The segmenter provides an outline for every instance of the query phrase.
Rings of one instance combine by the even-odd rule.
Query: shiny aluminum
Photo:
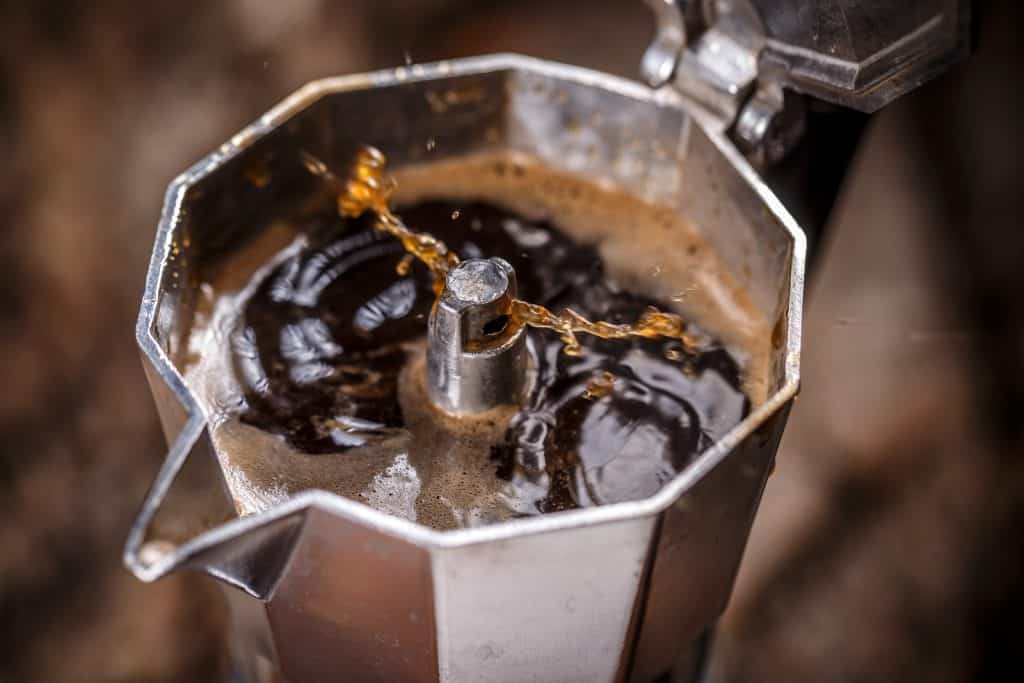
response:
[[[138,321],[137,339],[171,448],[126,543],[124,562],[141,580],[150,581],[185,568],[219,578],[229,597],[237,675],[244,681],[536,681],[689,680],[695,644],[724,608],[798,382],[805,244],[803,232],[707,114],[670,89],[658,90],[588,70],[512,55],[497,55],[323,80],[308,84],[172,182],[168,189]],[[558,169],[610,183],[687,215],[745,287],[758,311],[774,328],[768,396],[748,417],[650,499],[446,532],[432,530],[323,491],[308,490],[265,512],[239,517],[224,485],[203,413],[181,376],[201,273],[278,217],[324,190],[302,166],[302,151],[340,168],[367,142],[386,151],[395,166],[501,148],[529,154]],[[430,106],[439,92],[472,93],[441,111]],[[247,180],[256,166],[272,180],[259,186]],[[665,249],[671,249],[675,238],[666,232]]]
[[[969,52],[969,0],[861,0],[828,0],[809,3],[802,0],[714,0],[708,3],[713,13],[734,12],[737,4],[748,5],[763,27],[764,44],[760,58],[764,69],[784,72],[786,83],[795,90],[841,105],[865,111],[874,111],[938,75]]]
[[[505,335],[510,306],[517,293],[515,272],[509,263],[499,258],[462,260],[447,276],[445,291],[429,317],[427,339],[426,386],[428,396],[439,409],[454,415],[478,414],[504,405],[520,403],[524,397],[528,379],[526,340],[523,327]]]
[[[641,69],[652,85],[668,82],[666,75],[675,72],[686,82],[697,83],[705,79],[699,74],[688,73],[687,60],[693,60],[693,68],[715,71],[737,71],[737,62],[753,59],[762,78],[776,81],[786,87],[833,103],[871,112],[934,77],[969,53],[970,3],[966,0],[859,0],[824,0],[817,2],[795,0],[647,0],[655,11],[658,32]],[[722,86],[716,98],[727,95],[731,87],[743,87],[749,70],[744,66],[736,77],[713,74],[712,80]],[[714,38],[704,45],[695,35],[702,22]],[[715,49],[718,59],[708,59],[713,43],[733,43]]]
[[[655,14],[656,24],[656,35],[641,59],[640,71],[644,81],[653,87],[659,87],[668,83],[674,74],[679,56],[686,45],[686,27],[682,8],[693,3],[688,0],[644,0]]]
[[[806,2],[802,0],[647,0],[656,13],[657,33],[640,66],[646,81],[653,85],[669,83],[713,113],[724,129],[736,124],[735,141],[761,166],[784,155],[802,134],[802,116],[781,93],[785,89],[870,113],[937,75],[969,53],[970,3],[966,0],[878,0]]]

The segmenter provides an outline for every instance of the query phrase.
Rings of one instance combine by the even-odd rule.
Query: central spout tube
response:
[[[499,258],[463,260],[447,274],[444,292],[436,304],[429,319],[426,376],[427,393],[433,403],[443,411],[456,415],[477,414],[499,406],[520,403],[525,393],[527,361],[523,326],[513,327],[508,314],[516,293],[516,275],[510,264]]]

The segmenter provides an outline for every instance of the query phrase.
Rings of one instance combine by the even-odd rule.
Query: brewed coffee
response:
[[[528,329],[532,376],[527,405],[457,420],[439,413],[427,400],[422,386],[423,338],[435,293],[431,271],[419,261],[410,263],[400,242],[374,228],[374,217],[340,218],[330,200],[268,233],[262,264],[235,293],[213,280],[209,321],[199,320],[192,337],[199,361],[187,375],[207,406],[216,447],[241,513],[262,509],[304,488],[325,488],[438,529],[489,523],[515,517],[648,497],[743,418],[751,408],[749,375],[755,354],[720,343],[695,326],[688,326],[686,339],[603,339],[580,335],[581,354],[566,355],[561,337],[543,329]],[[420,189],[397,210],[406,225],[435,236],[461,257],[500,256],[516,268],[520,298],[558,312],[568,307],[590,318],[631,324],[649,307],[669,308],[673,304],[625,287],[606,267],[600,239],[589,241],[559,229],[557,212],[521,211],[551,189],[551,176],[507,159],[492,166],[484,202],[461,196],[446,197],[443,183],[433,193]],[[544,189],[531,198],[528,190],[506,198],[493,191],[505,174],[516,177],[518,189],[528,168]],[[616,193],[583,180],[559,176],[564,201],[599,193],[614,198]],[[655,210],[635,211],[637,224],[650,223]]]

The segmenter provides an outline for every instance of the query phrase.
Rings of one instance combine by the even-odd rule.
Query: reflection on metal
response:
[[[786,74],[786,83],[794,89],[834,103],[870,112],[878,109],[894,99],[936,76],[953,63],[965,57],[969,50],[968,24],[970,8],[969,0],[862,0],[858,2],[835,0],[808,3],[797,0],[747,0],[764,23],[766,40],[763,60],[776,66]]]
[[[698,22],[687,21],[681,53],[667,36],[675,36],[682,22],[674,4],[651,1],[658,26],[656,37],[645,56],[640,70],[651,85],[667,85],[671,80],[660,76],[674,72],[674,87],[715,114],[724,129],[737,123],[736,140],[757,161],[777,159],[798,139],[803,123],[799,108],[783,107],[784,99],[774,91],[785,89],[870,113],[942,72],[969,52],[969,2],[965,0],[923,0],[912,2],[897,0],[822,0],[814,3],[801,0],[705,0],[699,4],[706,30],[699,35],[690,28]],[[671,54],[671,68],[664,66]]]
[[[735,120],[738,110],[753,89],[758,76],[758,66],[755,52],[734,35],[713,26],[696,40],[682,56],[675,84],[682,92],[710,110],[726,123]]]
[[[732,136],[737,145],[757,168],[763,169],[781,160],[797,143],[803,135],[805,123],[805,101],[794,93],[787,93],[778,82],[767,81],[761,84],[740,111],[732,132]]]
[[[688,0],[644,0],[656,14],[656,33],[655,38],[642,57],[640,69],[642,78],[652,87],[659,87],[669,82],[674,74],[681,53],[686,43],[686,29],[680,4],[689,4]]]
[[[518,403],[523,396],[527,376],[525,335],[522,326],[508,334],[508,315],[511,303],[516,296],[516,277],[511,265],[499,258],[464,260],[448,274],[444,292],[432,311],[428,326],[428,343],[426,380],[427,392],[433,403],[444,411],[455,415],[476,414],[510,403]]]
[[[135,575],[148,582],[182,569],[201,570],[230,586],[238,676],[245,680],[329,681],[343,672],[354,681],[655,681],[692,666],[694,646],[725,606],[764,483],[798,385],[805,240],[798,226],[708,114],[672,90],[657,90],[592,71],[511,55],[498,55],[322,80],[305,86],[175,180],[167,193],[139,317],[137,337],[171,448],[128,538],[124,562]],[[277,219],[308,203],[323,188],[302,168],[302,150],[341,167],[363,143],[385,149],[395,167],[502,148],[530,155],[549,166],[619,187],[687,216],[731,271],[743,274],[754,307],[775,328],[766,398],[750,415],[651,498],[453,531],[438,532],[324,491],[308,490],[265,512],[239,517],[228,499],[203,413],[181,376],[182,364],[202,272]],[[471,89],[481,95],[442,111],[430,107],[432,94]],[[271,182],[253,184],[248,168],[263,168]],[[666,232],[665,250],[684,240]]]

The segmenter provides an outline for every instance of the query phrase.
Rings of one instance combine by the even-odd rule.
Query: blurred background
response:
[[[314,0],[26,2],[0,1],[0,379],[0,681],[216,681],[222,676],[219,598],[203,580],[182,576],[143,586],[122,569],[119,559],[128,528],[166,449],[134,344],[134,321],[164,189],[170,179],[304,82],[321,76],[508,49],[635,76],[640,55],[653,33],[653,19],[639,0],[333,2]],[[871,118],[817,254],[805,320],[804,383],[763,501],[731,604],[719,627],[713,665],[716,681],[960,681],[1002,679],[1007,666],[1020,667],[1024,508],[1021,410],[1024,406],[1024,242],[1020,172],[1020,3],[978,2],[977,50],[970,60]]]

